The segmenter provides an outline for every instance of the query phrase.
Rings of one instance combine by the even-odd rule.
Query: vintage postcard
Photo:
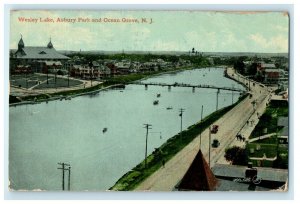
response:
[[[72,10],[10,10],[9,65],[9,189],[13,191],[282,191],[288,191],[289,113],[289,14],[284,11],[273,12],[171,11],[158,11],[138,10],[134,11]]]

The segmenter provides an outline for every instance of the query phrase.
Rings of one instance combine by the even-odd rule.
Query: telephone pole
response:
[[[148,135],[149,129],[153,129],[150,127],[153,125],[149,124],[144,124],[144,128],[146,128],[146,139],[145,154],[145,170],[147,167],[147,149]]]
[[[180,131],[181,129],[180,135],[181,133],[181,141],[182,139],[182,121],[183,113],[185,109],[181,108],[180,108],[179,112],[180,112],[179,116],[181,117],[181,128]]]
[[[220,89],[217,90],[216,99],[216,112],[218,109],[218,96],[220,92]]]
[[[203,106],[202,104],[201,113],[201,121],[202,123],[203,115]],[[201,148],[201,136],[202,130],[200,133],[200,150]]]
[[[68,189],[70,192],[70,182],[71,170],[71,166],[69,166],[68,171]]]
[[[210,153],[211,155],[211,126],[209,126],[209,161],[208,159],[209,167],[210,169],[210,162],[211,158],[210,160],[211,156]]]
[[[249,81],[249,91],[251,91],[250,84],[250,77],[248,77]]]
[[[60,168],[56,168],[62,170],[62,189],[64,192],[65,188],[65,171],[67,170],[69,174],[68,175],[68,190],[70,190],[70,179],[71,169],[70,164],[65,163],[63,162],[64,163],[59,163],[57,164],[62,166]]]
[[[234,85],[232,85],[232,106],[233,104],[233,91]]]

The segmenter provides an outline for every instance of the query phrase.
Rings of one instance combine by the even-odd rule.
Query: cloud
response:
[[[151,46],[150,45],[151,50],[168,51],[179,51],[181,50],[179,44],[178,46],[178,42],[172,41],[166,41],[158,40],[154,42],[153,42]],[[144,49],[145,51],[145,48]]]
[[[288,26],[276,25],[271,26],[274,28],[272,29],[276,29],[274,30],[278,31],[287,33],[289,29],[288,30]]]
[[[267,50],[277,52],[288,52],[288,38],[281,35],[273,36],[275,37],[265,38],[265,37],[258,33],[254,34],[250,34],[248,38],[256,44],[262,50]]]

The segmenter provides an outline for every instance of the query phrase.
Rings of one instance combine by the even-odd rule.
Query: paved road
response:
[[[269,93],[266,87],[262,87],[257,84],[253,88],[251,81],[251,92],[253,96],[250,100],[249,96],[230,111],[214,123],[219,125],[219,130],[217,134],[211,134],[211,140],[217,138],[220,142],[220,146],[217,148],[211,148],[210,163],[212,168],[217,161],[220,163],[226,163],[223,158],[225,148],[236,143],[235,135],[240,132],[246,136],[252,132],[251,127],[246,125],[249,119],[257,121],[257,109],[260,115],[264,110],[266,102],[269,98]],[[190,166],[200,147],[200,135],[189,144],[166,163],[164,168],[161,168],[153,174],[136,188],[137,191],[171,191],[174,187],[182,178]],[[207,161],[209,160],[209,131],[208,128],[201,134],[201,149],[204,156]],[[249,82],[248,81],[234,73],[234,69],[229,68],[228,73],[231,77],[233,73],[235,79],[243,83]],[[255,106],[251,103],[255,100],[256,102]]]

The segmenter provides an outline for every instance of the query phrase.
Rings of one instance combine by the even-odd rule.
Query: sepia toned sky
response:
[[[273,53],[284,52],[288,52],[288,41],[289,19],[288,15],[283,12],[211,12],[189,11],[84,11],[77,10],[69,11],[42,11],[25,10],[21,11],[11,11],[10,26],[10,49],[16,49],[21,33],[26,46],[46,46],[49,41],[50,37],[55,48],[59,50],[72,50],[76,51],[80,50],[131,51],[189,51],[192,47],[201,52],[268,52]],[[103,22],[104,18],[122,20],[122,18],[138,19],[139,23],[109,22]],[[102,19],[102,22],[78,22],[78,18]],[[57,22],[57,18],[77,19],[75,23],[65,22]],[[20,22],[18,18],[39,19],[35,22]],[[54,22],[40,22],[40,19],[52,18]],[[149,23],[142,23],[142,18],[146,18]]]

